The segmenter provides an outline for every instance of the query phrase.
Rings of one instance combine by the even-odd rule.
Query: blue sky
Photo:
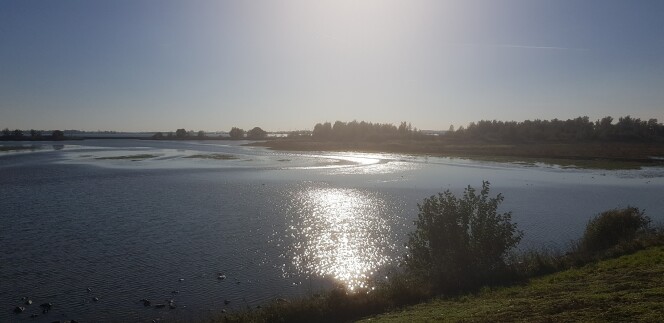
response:
[[[139,0],[65,1],[0,0],[0,128],[159,131],[181,128],[212,131],[259,126],[268,130],[311,129],[316,122],[352,119],[396,123],[406,120],[423,129],[444,129],[483,119],[512,120],[566,118],[587,115],[593,120],[609,115],[664,119],[664,1],[559,0],[441,1],[338,0],[334,1],[143,1]]]

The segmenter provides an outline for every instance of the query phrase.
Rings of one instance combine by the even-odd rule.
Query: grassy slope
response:
[[[477,295],[463,297],[452,299],[440,299],[393,312],[366,319],[372,322],[442,321],[463,322],[494,322],[498,321],[551,322],[581,321],[586,322],[623,322],[627,321],[660,322],[664,317],[664,247],[655,247],[637,253],[534,279],[526,285],[481,292]]]

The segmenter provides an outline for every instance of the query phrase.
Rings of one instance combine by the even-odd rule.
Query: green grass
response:
[[[435,321],[452,322],[623,322],[660,322],[664,311],[664,247],[654,247],[633,254],[592,264],[576,269],[572,269],[534,279],[522,286],[499,288],[492,290],[486,289],[475,295],[452,298],[441,298],[422,304],[365,319],[365,322],[431,322]]]
[[[204,159],[225,160],[230,160],[237,159],[237,157],[231,155],[221,154],[196,154],[194,155],[186,156],[183,158],[193,158]]]
[[[102,157],[98,157],[94,159],[103,160],[129,160],[136,161],[141,160],[158,157],[160,155],[144,154],[140,154],[136,155],[130,155],[118,156]]]

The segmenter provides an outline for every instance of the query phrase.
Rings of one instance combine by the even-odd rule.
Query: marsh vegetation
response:
[[[147,154],[139,154],[135,155],[129,155],[115,156],[97,157],[94,159],[101,160],[126,160],[137,161],[142,160],[159,157],[159,155]]]
[[[184,158],[207,159],[220,160],[232,160],[237,159],[237,157],[232,155],[224,154],[196,154],[194,155],[185,156]]]

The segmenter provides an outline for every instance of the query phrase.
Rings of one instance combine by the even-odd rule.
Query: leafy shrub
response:
[[[624,209],[615,209],[603,212],[588,222],[580,244],[581,250],[590,254],[596,254],[605,251],[622,243],[632,241],[639,233],[647,230],[651,221],[649,217],[644,215],[644,211],[634,207],[628,207]]]
[[[511,220],[511,212],[499,214],[496,210],[504,197],[500,194],[493,198],[489,197],[489,182],[484,181],[479,196],[474,188],[469,186],[465,189],[462,198],[457,198],[448,190],[425,199],[422,205],[418,205],[419,211],[418,218],[415,222],[416,230],[410,234],[408,244],[409,254],[405,261],[406,267],[411,274],[422,277],[430,282],[435,292],[456,293],[496,282],[505,271],[505,257],[508,251],[518,244],[523,234]]]

